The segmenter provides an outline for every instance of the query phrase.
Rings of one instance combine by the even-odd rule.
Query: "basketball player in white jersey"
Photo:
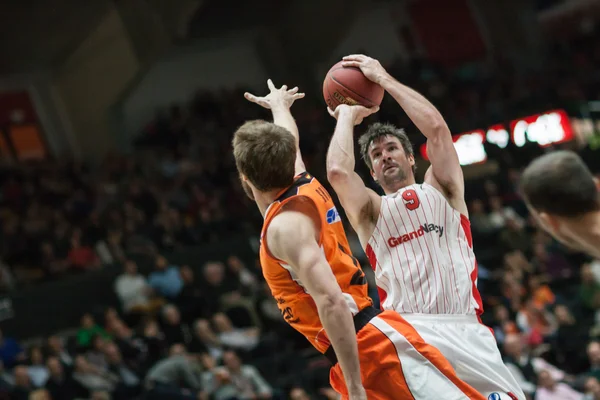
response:
[[[600,188],[599,184],[581,158],[575,153],[568,151],[557,151],[542,156],[536,159],[526,168],[521,177],[520,186],[528,207],[530,211],[541,227],[562,243],[576,250],[585,252],[594,257],[600,259]]]
[[[449,129],[437,109],[423,96],[392,78],[378,61],[363,55],[344,57],[344,66],[360,68],[367,78],[380,85],[396,100],[416,126],[427,137],[427,149],[431,167],[426,171],[424,184],[416,184],[414,174],[415,162],[412,145],[404,131],[390,124],[373,123],[359,140],[361,153],[375,180],[383,189],[386,195],[381,197],[367,187],[355,170],[353,128],[375,110],[357,106],[340,105],[329,113],[338,120],[327,156],[328,178],[363,246],[375,272],[382,308],[395,310],[413,325],[426,342],[438,348],[453,366],[458,376],[490,399],[526,399],[524,394],[504,364],[491,331],[480,322],[482,303],[477,288],[477,266],[474,254],[467,208],[464,198],[464,179]]]

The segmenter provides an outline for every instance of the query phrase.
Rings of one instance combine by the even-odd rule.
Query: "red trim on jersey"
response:
[[[481,323],[479,316],[483,313],[483,306],[481,296],[476,286],[476,282],[478,275],[478,267],[476,259],[475,264],[472,272],[470,277],[472,282],[472,292],[478,306],[476,312]],[[470,248],[472,248],[472,235],[470,227],[470,221],[465,215],[461,214],[461,227],[462,227],[468,242]]]
[[[377,266],[377,259],[375,253],[372,248],[370,244],[367,244],[365,251],[365,252],[373,270],[374,271],[376,270]],[[379,297],[380,303],[380,307],[383,311],[383,304],[385,301],[387,297],[387,292],[378,286],[377,285],[377,290]]]

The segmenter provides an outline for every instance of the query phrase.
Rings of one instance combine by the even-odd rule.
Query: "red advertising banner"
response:
[[[485,162],[488,158],[483,143],[495,144],[500,148],[506,148],[509,142],[513,142],[516,146],[521,147],[528,143],[535,143],[542,147],[567,142],[576,138],[569,118],[564,110],[552,110],[547,112],[513,120],[510,124],[510,134],[504,125],[498,124],[491,126],[486,130],[476,130],[454,135],[453,140],[461,165],[471,165]],[[425,160],[429,160],[427,154],[427,146],[425,142],[420,149],[420,153]]]

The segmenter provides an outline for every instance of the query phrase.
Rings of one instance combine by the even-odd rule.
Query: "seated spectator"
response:
[[[207,351],[210,356],[218,361],[221,360],[224,349],[217,335],[212,329],[209,322],[206,320],[197,320],[194,326],[194,337],[189,349],[194,353],[198,354]]]
[[[587,353],[590,366],[589,375],[594,377],[600,381],[600,342],[596,341],[593,341],[588,344],[587,349]]]
[[[504,205],[502,199],[498,196],[494,196],[490,198],[489,203],[491,212],[490,212],[489,216],[492,226],[496,229],[501,229],[506,226],[507,220],[512,219],[516,225],[524,226],[524,220],[510,207]]]
[[[169,304],[163,307],[162,313],[163,321],[162,330],[168,343],[173,344],[179,343],[185,345],[189,344],[191,340],[191,335],[189,331],[189,327],[184,323],[182,323],[180,313],[176,306]]]
[[[531,241],[529,235],[525,230],[524,224],[513,217],[510,216],[505,219],[505,225],[500,234],[499,239],[504,249],[509,252],[517,250],[529,255],[531,249]]]
[[[539,373],[538,382],[539,386],[535,396],[535,400],[583,400],[583,394],[576,391],[566,384],[558,382],[554,379],[549,371],[543,370]]]
[[[585,381],[584,385],[585,395],[584,400],[600,400],[600,382],[594,377],[588,377]]]
[[[32,384],[36,387],[42,387],[46,384],[49,374],[44,358],[41,348],[38,346],[34,346],[29,349],[29,361],[27,370]]]
[[[138,273],[137,264],[131,260],[127,260],[124,265],[124,273],[118,276],[115,282],[115,291],[120,300],[123,311],[127,313],[138,311],[145,312],[149,310],[150,306],[150,297],[151,289],[144,276]]]
[[[474,199],[471,203],[469,210],[469,218],[474,231],[479,234],[487,234],[492,232],[496,229],[491,220],[489,215],[485,211],[484,203],[478,199]]]
[[[185,265],[180,268],[181,277],[183,281],[183,287],[177,299],[176,303],[182,314],[184,321],[193,321],[201,315],[202,309],[202,305],[204,301],[203,295],[200,286],[196,281],[192,270],[189,266]]]
[[[198,394],[202,389],[202,382],[200,378],[200,370],[194,359],[187,354],[184,347],[178,344],[171,347],[169,357],[158,362],[155,366],[151,368],[146,377],[145,384],[148,399],[155,399],[159,400],[166,399],[197,400]]]
[[[109,338],[109,336],[105,330],[96,324],[94,317],[89,313],[87,313],[82,316],[81,321],[81,326],[77,333],[77,341],[80,346],[85,347],[91,345],[91,340],[94,335],[99,335],[105,338]]]
[[[238,282],[225,279],[225,268],[221,262],[209,262],[203,266],[203,276],[205,284],[202,289],[205,310],[203,316],[207,317],[213,315],[221,310],[221,306],[226,303],[230,303],[241,298],[241,294],[238,290]]]
[[[129,399],[134,398],[141,393],[141,380],[133,370],[126,365],[118,348],[114,343],[110,343],[106,346],[105,351],[108,363],[108,371],[119,378],[115,392],[118,393],[118,397],[125,399]]]
[[[558,366],[570,373],[582,373],[587,363],[585,356],[585,345],[589,340],[588,327],[584,324],[578,323],[567,306],[559,303],[554,310],[558,326],[555,336],[552,342],[556,361]]]
[[[160,330],[158,324],[155,320],[149,320],[144,323],[142,334],[140,338],[146,349],[146,356],[143,364],[145,369],[147,369],[162,358],[166,353],[168,349],[168,344],[164,335]]]
[[[13,371],[14,377],[14,386],[11,392],[11,400],[29,400],[29,395],[35,388],[30,379],[28,374],[27,367],[23,366],[16,366]]]
[[[256,368],[250,365],[243,365],[237,354],[233,351],[226,351],[223,355],[223,360],[224,366],[228,373],[231,381],[238,391],[240,398],[248,398],[271,399],[273,395],[273,391],[271,387],[260,374]]]
[[[492,326],[491,326],[494,332],[494,335],[499,345],[502,345],[506,336],[506,335],[518,333],[515,323],[511,319],[507,308],[503,305],[497,305],[494,310],[494,322]]]
[[[596,282],[590,264],[583,264],[581,268],[581,283],[579,289],[579,301],[583,308],[588,312],[595,312],[600,306],[600,284]]]
[[[527,348],[525,348],[523,338],[519,335],[514,334],[506,336],[504,344],[504,362],[507,367],[525,394],[532,395],[536,390],[537,375],[544,370],[550,372],[554,381],[562,381],[566,375],[564,372],[553,366],[541,358],[531,356]]]
[[[53,399],[72,399],[85,397],[89,397],[89,391],[76,381],[68,374],[64,370],[63,364],[61,362],[57,357],[52,356],[47,359],[47,366],[49,373],[49,378],[47,381],[45,386]]]
[[[26,359],[26,355],[24,351],[17,341],[14,339],[4,336],[2,331],[0,331],[0,358],[5,368],[11,369],[18,361],[23,361]]]
[[[529,345],[536,346],[542,344],[545,338],[550,336],[557,330],[557,324],[552,314],[543,308],[537,306],[533,298],[530,298],[525,301],[525,304],[517,314],[516,321],[520,330],[525,333]]]
[[[234,327],[230,319],[225,314],[219,313],[212,318],[216,329],[219,340],[224,346],[239,350],[250,351],[257,347],[260,339],[259,335],[260,331],[259,328],[254,327],[242,329]]]
[[[237,388],[233,383],[227,369],[221,367],[217,367],[214,358],[207,354],[202,354],[201,359],[203,370],[201,377],[203,390],[211,399],[218,400],[227,400],[240,398],[240,394]]]
[[[47,341],[47,349],[48,355],[58,358],[63,365],[68,367],[72,366],[73,362],[73,358],[64,347],[63,342],[61,338],[57,336],[50,336]]]
[[[71,240],[71,248],[68,253],[67,257],[71,267],[79,270],[96,269],[102,266],[99,259],[92,248],[86,245],[82,245],[79,237],[75,233]]]
[[[543,277],[539,275],[531,275],[529,278],[529,292],[535,305],[538,309],[542,309],[550,306],[554,304],[555,300],[555,295],[547,284],[543,282]]]
[[[235,256],[229,256],[227,260],[227,265],[229,274],[233,280],[239,282],[241,291],[243,295],[251,295],[257,292],[260,288],[257,280],[255,276],[246,266],[239,257]]]
[[[178,268],[173,265],[168,265],[166,258],[162,256],[157,256],[155,263],[155,271],[150,274],[148,281],[149,285],[160,295],[172,300],[176,299],[183,287],[183,282]]]
[[[73,379],[89,391],[93,392],[97,391],[104,392],[112,392],[115,388],[118,382],[118,377],[111,373],[99,369],[91,364],[82,356],[77,356],[75,359],[75,366],[73,374]]]
[[[108,365],[106,360],[105,351],[107,344],[106,340],[100,335],[97,334],[92,337],[90,344],[91,344],[90,349],[86,352],[85,357],[87,362],[93,366],[98,370],[102,371],[106,371]]]

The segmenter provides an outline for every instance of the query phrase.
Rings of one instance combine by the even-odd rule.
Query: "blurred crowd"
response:
[[[242,89],[215,93],[200,92],[186,105],[173,105],[159,112],[139,135],[132,155],[110,155],[97,167],[64,159],[0,166],[0,286],[5,290],[116,264],[123,269],[113,285],[121,306],[83,315],[76,335],[52,336],[26,346],[17,338],[0,335],[0,394],[12,399],[124,399],[149,398],[190,399],[336,399],[328,385],[328,363],[283,321],[254,260],[242,260],[231,253],[205,265],[172,265],[168,255],[180,248],[214,243],[234,234],[257,235],[262,218],[240,188],[229,144],[232,132],[246,119],[269,118],[268,112],[243,100]],[[489,157],[499,163],[501,173],[466,183],[475,250],[479,263],[479,287],[486,309],[483,321],[492,328],[507,364],[531,399],[600,399],[600,262],[567,250],[536,228],[517,192],[520,169],[542,149],[528,146],[518,149],[510,146],[505,149],[489,148]],[[543,71],[518,71],[502,62],[477,64],[450,71],[421,60],[387,66],[393,75],[425,94],[438,106],[455,133],[558,107],[568,108],[587,100],[599,99],[600,41],[594,33],[564,43],[556,42],[549,49]],[[301,145],[307,166],[325,185],[325,155],[333,123],[318,95],[310,94],[292,108],[301,131]],[[380,112],[366,123],[380,119],[413,129],[409,120],[387,96]],[[154,270],[146,276],[140,273],[132,256],[140,253],[153,259]],[[416,145],[424,138],[412,135]],[[357,241],[349,227],[352,243]]]

